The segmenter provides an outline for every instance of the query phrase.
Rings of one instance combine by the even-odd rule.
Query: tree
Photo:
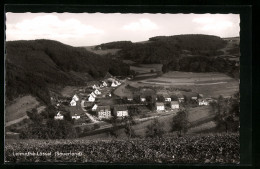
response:
[[[217,102],[214,102],[210,103],[211,111],[216,115],[215,120],[217,123],[217,128],[219,131],[223,131],[224,130],[225,132],[232,131],[238,131],[239,129],[239,94],[236,93],[234,96],[228,99],[226,99],[221,96],[218,97]]]
[[[187,110],[183,109],[184,110],[180,110],[178,113],[177,111],[177,115],[173,117],[172,126],[172,131],[177,131],[179,136],[182,136],[182,133],[186,133],[188,128],[188,122],[187,117],[188,113]]]
[[[162,136],[165,132],[163,126],[164,128],[164,124],[160,122],[159,121],[158,119],[154,119],[151,124],[148,125],[146,129],[146,137],[152,137],[150,138],[158,137],[162,137]]]
[[[131,116],[124,119],[124,121],[125,125],[124,123],[125,134],[128,136],[128,140],[130,138],[132,138],[136,137],[136,135],[135,131],[132,126],[135,122],[134,121],[132,117]]]

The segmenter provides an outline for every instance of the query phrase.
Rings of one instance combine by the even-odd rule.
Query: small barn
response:
[[[72,113],[71,116],[71,118],[76,120],[80,119],[80,115],[79,115],[76,113]]]
[[[167,94],[163,94],[163,96],[166,102],[170,102],[171,101],[171,97]]]
[[[58,112],[54,117],[55,120],[63,120],[64,118],[64,117],[59,110]]]
[[[198,99],[198,104],[201,106],[205,105],[209,105],[209,102],[205,99]]]

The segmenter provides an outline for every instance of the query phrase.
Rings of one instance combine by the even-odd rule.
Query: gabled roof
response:
[[[121,111],[128,110],[127,107],[128,106],[122,105],[116,105],[118,106],[114,106],[114,111]]]
[[[98,106],[97,109],[97,111],[110,111],[110,109],[111,111],[110,106]]]
[[[164,103],[160,102],[156,102],[156,106],[164,106]]]
[[[177,101],[171,101],[171,105],[179,105],[179,102]]]
[[[105,79],[112,78],[113,77],[108,71],[104,78]]]

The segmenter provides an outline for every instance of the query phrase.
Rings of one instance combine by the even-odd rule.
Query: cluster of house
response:
[[[129,116],[128,109],[126,105],[114,105],[113,107],[109,106],[99,106],[96,104],[92,107],[92,111],[95,111],[98,118],[101,119],[108,119],[112,117],[112,112],[113,114],[113,115],[119,118],[120,118],[124,117]]]

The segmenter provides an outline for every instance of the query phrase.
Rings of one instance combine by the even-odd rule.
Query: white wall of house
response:
[[[81,117],[78,115],[73,115],[72,118],[73,119],[77,120],[78,119]]]
[[[111,116],[111,111],[99,111],[98,114],[98,118],[101,119],[106,118],[110,118]]]
[[[199,101],[199,105],[209,105],[209,103],[208,102],[203,100],[204,101]]]
[[[128,116],[128,110],[124,110],[122,111],[117,111],[117,116],[119,117],[123,117]]]
[[[157,110],[165,110],[165,107],[163,106],[157,106]]]
[[[76,102],[77,101],[73,100],[70,102],[70,106],[76,106]]]
[[[146,98],[141,98],[141,101],[144,102],[146,101]]]
[[[54,115],[54,119],[57,120],[63,120],[64,118],[64,116],[60,114],[60,113],[59,111],[55,117]]]
[[[170,102],[171,100],[171,98],[165,98],[165,102],[166,101]]]
[[[95,98],[91,96],[89,96],[88,101],[90,102],[94,102],[95,100]]]
[[[174,109],[179,109],[179,104],[175,104],[171,105],[171,108]]]
[[[79,97],[76,95],[74,95],[72,99],[76,101],[79,101]]]

